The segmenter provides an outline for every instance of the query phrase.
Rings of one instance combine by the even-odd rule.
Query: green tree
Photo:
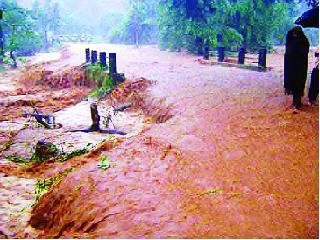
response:
[[[40,7],[39,2],[40,1],[36,0],[33,3],[32,11],[32,15],[35,20],[37,21],[36,25],[38,29],[40,29],[39,33],[40,32],[41,32],[43,45],[45,50],[48,50],[51,45],[50,40],[50,34],[53,35],[58,33],[61,26],[61,22],[60,9],[59,4],[55,2],[52,2],[52,0],[45,0],[44,5],[43,7]]]
[[[60,9],[59,3],[54,2],[56,3],[53,4],[52,13],[52,30],[54,34],[58,34],[60,26],[61,26],[61,22]]]
[[[228,47],[239,47],[242,45],[247,48],[252,50],[256,50],[263,47],[272,48],[273,43],[277,29],[284,28],[289,19],[288,10],[289,12],[289,3],[279,1],[267,0],[169,0],[160,2],[158,7],[159,17],[160,47],[173,49],[184,47],[192,51],[197,48],[198,43],[203,43],[204,38],[210,40],[211,46],[217,46],[217,35],[223,35],[221,45]],[[277,37],[282,38],[279,34]]]
[[[271,49],[273,45],[274,35],[275,31],[282,28],[285,24],[289,18],[288,12],[289,12],[288,3],[271,3],[267,1],[263,0],[240,0],[235,4],[235,8],[239,15],[239,25],[235,28],[243,37],[243,45],[248,48],[252,50],[256,50],[260,48],[265,48]],[[282,35],[277,37],[283,37]]]
[[[14,1],[3,0],[1,6],[3,13],[3,17],[0,23],[1,25],[2,33],[3,51],[2,58],[6,57],[5,56],[4,52],[8,53],[15,62],[15,53],[18,55],[31,55],[40,48],[40,39],[35,30],[35,22],[30,11],[26,9],[21,7]]]
[[[155,43],[157,38],[157,13],[156,9],[157,1],[155,0],[130,0],[130,7],[122,22],[118,27],[114,29],[111,35],[111,42],[122,42],[130,44],[134,44],[138,46],[141,44],[151,43]]]
[[[2,26],[3,14],[3,9],[0,8],[0,64],[4,63],[3,62],[4,52],[4,35]]]
[[[205,39],[209,40],[212,46],[217,46],[216,35],[219,34],[225,34],[222,44],[227,45],[229,41],[238,45],[242,38],[240,34],[231,27],[228,21],[232,17],[233,9],[229,1],[225,0],[218,0],[214,1],[208,0],[173,0],[169,1],[161,2],[158,7],[159,13],[160,43],[161,48],[178,49],[185,46],[189,51],[194,52],[197,48],[196,44],[203,43],[204,38]]]
[[[97,30],[96,32],[100,34],[104,41],[111,39],[110,38],[112,33],[112,29],[116,26],[123,20],[124,16],[124,14],[118,12],[108,11],[100,18],[98,23]]]

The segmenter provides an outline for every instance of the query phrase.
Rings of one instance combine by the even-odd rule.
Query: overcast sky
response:
[[[52,2],[57,2],[60,4],[61,8],[69,11],[90,12],[99,15],[106,11],[108,12],[112,11],[119,12],[125,12],[128,7],[128,1],[130,0],[52,0]],[[31,7],[33,2],[33,0],[17,0],[17,2],[27,7]],[[42,3],[46,0],[37,0],[41,3]]]

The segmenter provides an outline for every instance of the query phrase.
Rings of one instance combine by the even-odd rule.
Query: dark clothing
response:
[[[307,77],[308,64],[308,60],[309,44],[308,40],[302,31],[297,31],[296,29],[292,29],[287,33],[286,42],[286,49],[284,63],[284,86],[286,94],[294,95],[294,107],[301,107],[301,98],[304,94],[305,85]]]
[[[318,66],[314,68],[311,75],[311,79],[310,86],[308,94],[309,101],[312,102],[316,101],[317,98],[319,93],[319,66]]]
[[[302,105],[301,99],[301,95],[296,93],[293,93],[293,106],[297,108],[300,108]]]

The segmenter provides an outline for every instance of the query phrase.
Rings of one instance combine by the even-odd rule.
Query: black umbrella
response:
[[[295,24],[300,25],[305,28],[319,28],[319,7],[315,7],[317,8],[313,8],[303,13],[295,22]]]

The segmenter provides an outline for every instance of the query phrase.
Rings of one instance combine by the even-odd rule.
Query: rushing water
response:
[[[271,72],[262,73],[242,69],[203,65],[199,64],[196,57],[181,53],[162,52],[153,47],[134,48],[129,46],[91,45],[91,49],[118,53],[119,71],[125,73],[129,78],[144,77],[157,82],[149,88],[153,97],[164,97],[174,108],[174,116],[164,123],[148,125],[143,132],[111,148],[107,148],[95,154],[108,156],[116,164],[106,171],[97,167],[97,158],[88,156],[82,165],[69,175],[35,208],[31,224],[41,230],[39,237],[98,237],[123,238],[156,237],[255,238],[306,238],[318,236],[318,108],[305,106],[300,114],[293,115],[290,108],[291,100],[282,93],[281,69],[282,55],[269,56],[269,63],[275,67]],[[72,45],[69,58],[61,63],[55,63],[55,67],[65,64],[77,65],[83,61],[85,45]]]

